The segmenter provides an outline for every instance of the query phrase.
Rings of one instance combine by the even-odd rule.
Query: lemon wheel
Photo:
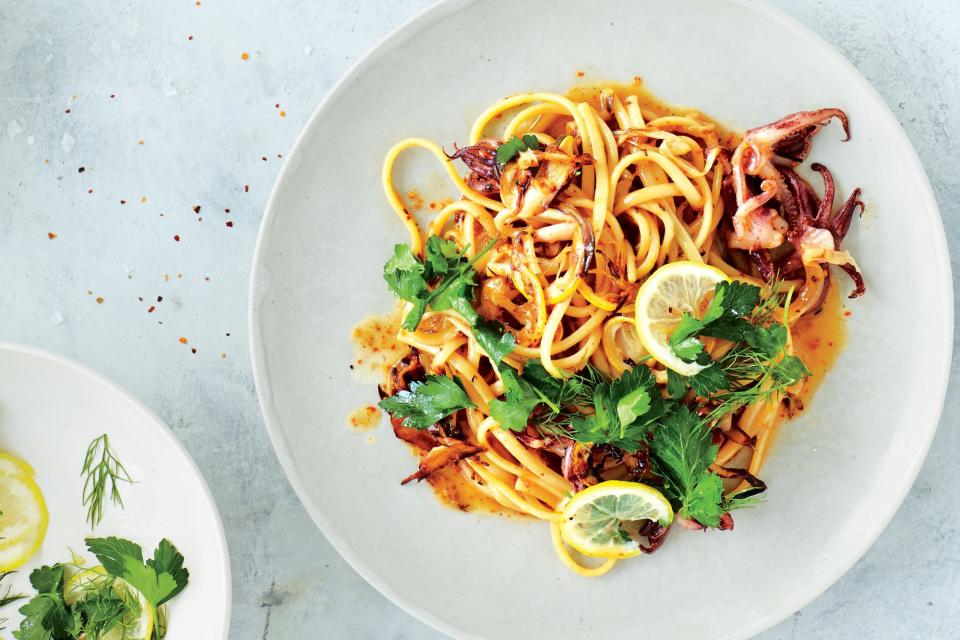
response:
[[[64,601],[69,605],[81,601],[91,592],[102,588],[112,583],[113,592],[131,605],[129,614],[118,624],[100,636],[99,640],[151,640],[155,624],[155,616],[154,609],[139,591],[120,578],[112,578],[101,565],[79,570],[68,577],[64,583]]]
[[[635,305],[636,329],[641,342],[653,358],[675,372],[687,376],[693,376],[706,367],[694,362],[686,362],[676,355],[669,343],[669,338],[686,312],[697,317],[702,315],[717,284],[731,280],[722,271],[706,264],[683,261],[667,264],[654,271],[639,289]]]
[[[656,489],[640,483],[621,481],[605,481],[579,492],[570,498],[563,510],[564,519],[560,525],[561,540],[585,556],[622,559],[640,554],[641,550],[637,542],[625,528],[630,524],[645,520],[657,521],[665,527],[673,521],[673,511],[668,500]]]
[[[0,571],[9,571],[17,569],[29,560],[41,546],[46,533],[48,522],[48,512],[42,493],[33,478],[33,470],[28,464],[8,454],[0,454]]]

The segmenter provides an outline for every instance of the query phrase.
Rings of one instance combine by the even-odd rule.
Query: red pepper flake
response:
[[[96,303],[99,304],[103,304],[104,302],[104,298],[99,296],[97,297],[96,298]]]
[[[192,41],[194,37],[192,36],[194,35],[189,35],[188,37],[188,41]]]
[[[266,162],[268,160],[266,156],[262,156],[261,159],[261,160]]]
[[[57,234],[53,232],[48,232],[47,237],[48,235],[48,239],[52,240],[58,237],[58,234]]]
[[[115,99],[116,95],[117,94],[111,94],[110,97],[111,99]]]
[[[843,312],[843,316],[846,317],[850,317],[852,316],[852,312],[850,310],[846,310]]]
[[[280,105],[279,103],[275,103],[275,108],[279,109]]]
[[[121,199],[120,202],[121,205],[125,205],[126,204],[126,200]]]
[[[576,72],[576,76],[579,77],[584,77],[585,73],[581,70],[579,70]]]
[[[78,173],[82,173],[85,172],[85,167],[82,166],[78,168]]]
[[[92,194],[94,190],[92,189],[94,188],[89,188],[88,190],[88,194]]]
[[[277,158],[281,158],[283,157],[282,154],[278,153],[277,156]]]
[[[156,307],[154,306],[150,306],[147,310],[148,313],[152,313],[155,311]]]
[[[194,354],[198,353],[197,352],[197,349],[195,348],[191,348],[191,352]]]
[[[179,341],[182,344],[186,344],[188,343],[188,339],[185,337],[181,337],[180,336]]]
[[[177,234],[176,233],[173,237],[173,239],[177,242],[181,241],[180,240],[180,236]]]
[[[201,210],[201,206],[200,205],[196,205],[193,207],[193,211],[198,214]]]
[[[157,299],[157,303],[162,302],[163,298],[162,296],[158,296]]]
[[[249,192],[249,185],[245,184],[244,187],[244,193]]]
[[[227,227],[233,227],[233,222],[228,220],[225,224],[226,224]]]
[[[225,208],[224,211],[224,212],[228,214],[232,211],[228,208]]]
[[[248,60],[249,60],[250,56],[248,52],[242,52],[240,58],[245,61]]]
[[[71,114],[71,109],[69,108],[68,107],[65,111],[65,113],[69,114],[70,112]]]

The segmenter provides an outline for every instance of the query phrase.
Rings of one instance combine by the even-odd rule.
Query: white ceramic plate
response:
[[[877,537],[908,492],[935,431],[945,392],[952,337],[952,286],[941,221],[926,177],[901,127],[873,89],[835,50],[788,17],[757,3],[690,0],[683,2],[504,0],[491,2],[451,2],[435,6],[391,35],[342,80],[315,113],[290,155],[269,202],[256,252],[251,290],[252,354],[258,390],[272,441],[289,478],[312,517],[345,558],[375,587],[424,621],[458,638],[609,637],[625,633],[674,638],[744,638],[769,627],[804,606],[845,573]],[[806,414],[785,428],[762,476],[771,487],[763,507],[738,513],[734,534],[676,532],[658,554],[624,563],[602,579],[588,580],[572,574],[554,557],[545,525],[454,512],[437,504],[427,487],[399,487],[414,461],[385,425],[379,428],[375,446],[345,425],[348,411],[376,400],[375,387],[358,385],[347,371],[352,357],[349,330],[365,315],[389,310],[393,304],[380,275],[391,246],[407,237],[383,198],[379,177],[383,154],[396,140],[417,134],[446,144],[467,139],[469,124],[479,111],[502,96],[527,90],[564,90],[574,83],[576,70],[587,73],[582,81],[643,79],[654,92],[669,102],[693,105],[738,128],[764,124],[793,111],[836,105],[850,114],[853,140],[843,144],[836,125],[820,133],[811,156],[832,168],[842,194],[862,186],[870,212],[857,222],[847,243],[865,272],[869,294],[850,305],[849,343]],[[430,158],[416,156],[400,178],[431,196],[442,188],[442,173]]]
[[[85,548],[84,537],[113,535],[135,541],[150,556],[160,539],[169,538],[184,556],[190,575],[188,587],[168,605],[168,640],[228,638],[231,595],[230,571],[226,542],[216,506],[199,470],[171,431],[141,402],[91,370],[56,355],[21,345],[0,344],[0,450],[11,452],[32,464],[49,510],[49,527],[40,551],[10,581],[14,591],[29,593],[28,575],[33,568],[70,560],[70,548],[97,564]],[[132,486],[120,485],[125,509],[107,503],[102,523],[91,532],[81,500],[82,482],[80,471],[88,443],[101,433],[107,433],[112,447],[136,483]],[[21,617],[16,611],[23,601],[0,610],[0,616],[9,618],[8,631],[19,627]]]

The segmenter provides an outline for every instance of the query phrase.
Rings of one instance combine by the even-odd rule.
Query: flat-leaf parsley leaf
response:
[[[423,382],[416,381],[411,383],[409,390],[403,390],[380,401],[379,406],[396,418],[402,418],[403,425],[417,429],[426,429],[447,416],[461,409],[475,407],[458,381],[445,376],[435,375],[428,375]]]

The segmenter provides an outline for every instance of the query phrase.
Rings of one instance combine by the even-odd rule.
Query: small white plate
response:
[[[168,604],[168,640],[228,638],[231,593],[230,570],[226,542],[217,509],[205,481],[185,449],[161,420],[139,401],[98,374],[74,362],[31,347],[0,343],[0,448],[25,460],[33,467],[49,511],[49,527],[41,550],[9,580],[15,592],[30,593],[28,575],[35,567],[71,560],[70,548],[97,564],[84,545],[84,537],[121,536],[139,544],[148,557],[162,538],[166,537],[181,551],[190,574],[188,587]],[[105,501],[103,522],[91,532],[81,498],[83,480],[80,473],[88,443],[102,433],[107,433],[113,449],[136,483],[120,486],[124,509]],[[0,610],[0,617],[8,617],[7,633],[19,627],[21,601]]]
[[[874,89],[837,51],[793,20],[759,2],[703,0],[670,1],[466,0],[438,4],[394,33],[345,76],[314,114],[281,172],[267,208],[255,257],[251,288],[251,347],[257,388],[271,437],[288,477],[312,517],[338,550],[370,583],[407,610],[449,634],[464,638],[611,638],[630,634],[664,638],[744,638],[773,625],[811,601],[847,571],[883,530],[911,486],[936,429],[946,387],[953,332],[952,284],[942,224],[925,174],[900,125]],[[850,304],[849,343],[804,415],[785,426],[762,474],[770,489],[761,507],[737,513],[733,533],[676,531],[657,554],[622,563],[601,579],[587,580],[571,573],[554,556],[545,524],[453,512],[439,505],[426,486],[399,486],[414,464],[409,453],[385,425],[375,431],[376,444],[345,426],[349,410],[377,401],[374,385],[358,385],[348,370],[353,354],[349,331],[364,315],[389,311],[394,303],[382,280],[382,266],[394,244],[408,237],[386,202],[379,182],[384,153],[399,139],[423,135],[446,146],[466,142],[472,119],[501,96],[524,91],[564,91],[577,82],[630,81],[635,75],[667,102],[693,106],[739,129],[760,125],[799,110],[840,106],[850,115],[852,141],[844,142],[836,124],[818,134],[811,157],[832,169],[843,197],[859,185],[869,206],[845,242],[864,270],[868,294]],[[405,157],[397,175],[400,186],[418,187],[425,200],[456,196],[433,157],[417,152]],[[836,286],[851,286],[839,273]]]

